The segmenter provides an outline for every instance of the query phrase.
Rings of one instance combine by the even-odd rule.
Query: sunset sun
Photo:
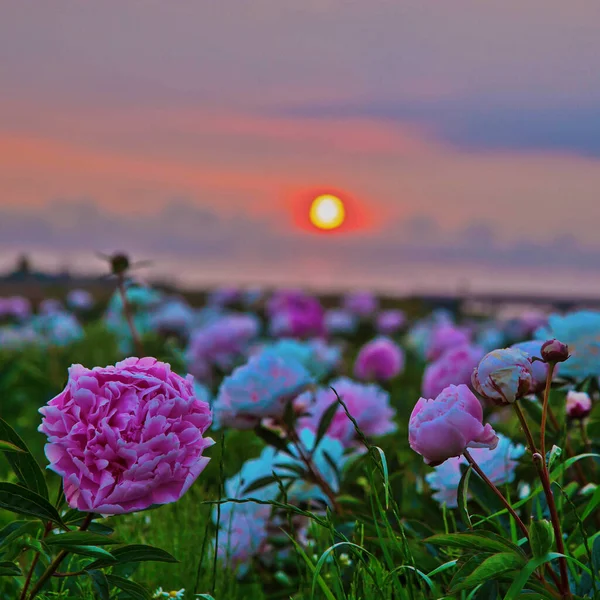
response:
[[[310,209],[309,217],[312,224],[319,229],[326,230],[332,230],[341,226],[345,219],[345,210],[344,205],[338,197],[328,194],[319,196],[313,200]]]

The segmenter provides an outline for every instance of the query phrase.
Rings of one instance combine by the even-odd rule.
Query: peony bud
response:
[[[527,354],[516,348],[494,350],[487,354],[481,361],[472,374],[472,384],[475,390],[486,398],[500,405],[511,404],[531,392],[534,384],[532,370],[532,365]]]
[[[120,275],[124,273],[128,270],[130,266],[130,262],[128,256],[123,253],[116,253],[110,257],[110,262],[113,275]]]
[[[566,410],[567,416],[571,419],[582,419],[586,417],[590,414],[592,407],[592,401],[589,395],[584,392],[569,391],[567,395],[566,404]]]
[[[563,343],[556,339],[552,339],[543,343],[541,350],[541,356],[545,363],[557,363],[566,361],[569,357],[569,350],[568,345]]]

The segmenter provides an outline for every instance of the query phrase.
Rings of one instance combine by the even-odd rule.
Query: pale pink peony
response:
[[[483,410],[479,401],[466,385],[450,386],[446,388],[434,399],[420,398],[413,410],[409,422],[409,442],[412,449],[423,456],[426,463],[435,466],[440,464],[449,458],[461,455],[466,448],[474,447],[494,449],[499,441],[490,424],[483,425]]]
[[[423,378],[422,387],[422,393],[424,397],[431,398],[436,397],[445,388],[449,385],[470,384],[472,373],[485,353],[480,347],[469,344],[465,344],[451,349],[446,352],[437,360],[426,367]]]
[[[566,412],[568,417],[572,419],[582,419],[588,416],[592,409],[592,401],[590,397],[587,393],[583,392],[569,391],[566,400]]]
[[[51,469],[62,476],[66,498],[70,506],[81,511],[105,514],[120,514],[142,510],[154,505],[175,502],[188,490],[210,460],[201,453],[214,442],[203,435],[212,422],[209,404],[194,397],[192,376],[184,378],[172,372],[169,364],[149,358],[129,358],[113,366],[89,368],[74,364],[69,370],[69,378],[65,389],[40,410],[44,418],[38,429],[49,438],[45,450]]]
[[[404,354],[401,348],[392,340],[386,337],[378,337],[365,344],[360,350],[355,362],[354,369],[354,375],[359,379],[369,381],[386,381],[392,379],[400,374],[404,367]]]
[[[449,350],[456,347],[461,346],[470,342],[470,335],[467,331],[456,326],[450,323],[441,323],[434,328],[428,343],[426,351],[426,356],[427,360],[432,361],[436,360]]]

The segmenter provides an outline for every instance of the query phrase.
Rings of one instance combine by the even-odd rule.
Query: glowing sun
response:
[[[312,224],[316,227],[323,230],[330,230],[338,228],[343,224],[346,215],[344,205],[338,197],[328,194],[319,196],[313,200],[310,208],[309,217]]]

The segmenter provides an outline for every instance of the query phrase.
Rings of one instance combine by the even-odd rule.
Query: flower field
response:
[[[555,311],[431,310],[419,302],[381,299],[366,291],[326,300],[300,290],[218,289],[199,301],[132,281],[126,258],[114,256],[111,264],[117,283],[111,298],[101,300],[79,289],[40,302],[18,297],[0,298],[0,470],[0,598],[8,600],[198,598],[220,600],[356,600],[600,598],[600,384],[600,313],[581,309],[564,315]]]

